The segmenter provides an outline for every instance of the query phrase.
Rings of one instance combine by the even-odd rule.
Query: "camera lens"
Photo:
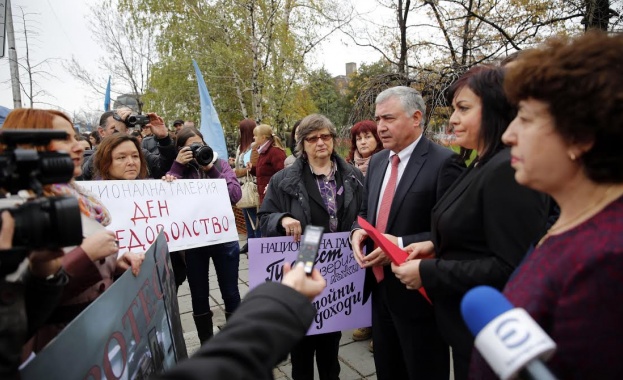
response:
[[[209,146],[197,144],[196,146],[192,146],[196,144],[191,144],[191,150],[193,151],[193,155],[197,162],[202,166],[206,166],[212,163],[214,156],[213,150]]]

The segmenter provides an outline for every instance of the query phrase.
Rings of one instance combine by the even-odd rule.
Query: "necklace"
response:
[[[610,185],[604,192],[597,200],[591,203],[585,208],[581,210],[581,211],[568,222],[557,225],[551,227],[539,241],[537,245],[538,247],[546,240],[551,236],[558,232],[562,231],[571,226],[578,225],[585,221],[583,218],[587,215],[603,206],[604,202],[615,187],[614,185]]]

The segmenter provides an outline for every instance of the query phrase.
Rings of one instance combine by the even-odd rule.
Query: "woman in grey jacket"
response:
[[[326,232],[338,232],[349,231],[358,214],[363,195],[363,175],[359,170],[348,164],[334,153],[336,129],[329,119],[322,115],[312,114],[302,120],[297,130],[297,151],[301,153],[292,165],[275,174],[271,179],[259,213],[262,236],[293,236],[294,241],[299,241],[304,228],[309,224],[323,226]],[[339,341],[341,337],[341,331],[305,337],[291,352],[292,378],[297,380],[314,378],[313,359],[315,353],[320,380],[334,380],[339,379],[340,366],[338,360]]]

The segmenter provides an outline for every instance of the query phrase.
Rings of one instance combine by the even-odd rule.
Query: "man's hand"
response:
[[[165,124],[163,119],[155,113],[148,113],[147,115],[150,121],[149,125],[153,135],[158,139],[164,138],[168,136],[168,130]]]
[[[412,290],[416,290],[422,287],[422,281],[420,276],[419,267],[421,260],[415,260],[407,261],[400,265],[391,264],[392,271],[401,282],[406,285],[406,288]]]
[[[363,247],[366,239],[368,239],[368,235],[366,231],[362,229],[356,229],[351,236],[351,242],[353,255],[357,263],[359,264],[360,268],[364,268],[365,257],[363,253]]]
[[[434,246],[432,241],[425,241],[413,243],[409,245],[405,248],[409,256],[408,255],[407,261],[417,259],[430,258],[434,257],[435,253]]]
[[[325,280],[317,269],[313,269],[311,276],[307,276],[304,270],[304,266],[302,262],[298,262],[294,268],[291,268],[290,263],[285,263],[283,267],[284,276],[282,282],[282,284],[290,287],[312,300],[321,293],[326,286],[326,282]]]

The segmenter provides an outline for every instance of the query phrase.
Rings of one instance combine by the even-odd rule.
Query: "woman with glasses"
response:
[[[258,152],[259,156],[255,164],[249,163],[250,173],[257,177],[257,181],[260,204],[262,203],[265,195],[266,188],[272,176],[276,173],[284,168],[284,162],[286,158],[284,146],[279,137],[274,134],[271,126],[265,124],[261,124],[255,128],[253,132],[254,136],[254,145]]]
[[[225,308],[226,320],[230,317],[241,302],[238,286],[238,274],[240,250],[238,241],[229,242],[189,249],[185,251],[187,274],[191,296],[194,320],[199,338],[202,344],[213,336],[213,324],[209,301],[209,263],[212,258]],[[176,146],[179,152],[177,157],[168,173],[162,178],[167,181],[171,181],[175,179],[225,179],[231,204],[238,202],[242,194],[240,185],[233,170],[227,161],[219,158],[214,152],[215,160],[208,165],[202,166],[195,159],[190,146],[195,143],[206,145],[202,135],[195,127],[184,127],[176,134]]]
[[[275,174],[271,180],[259,212],[261,236],[292,236],[298,243],[306,225],[323,226],[326,233],[349,231],[357,216],[363,195],[363,176],[360,170],[347,163],[334,152],[336,129],[328,118],[319,114],[312,114],[303,119],[297,129],[297,158],[291,166]],[[314,378],[313,364],[315,355],[320,380],[335,380],[339,378],[340,366],[338,360],[338,354],[341,331],[333,332],[305,337],[291,352],[292,378],[297,380]]]

